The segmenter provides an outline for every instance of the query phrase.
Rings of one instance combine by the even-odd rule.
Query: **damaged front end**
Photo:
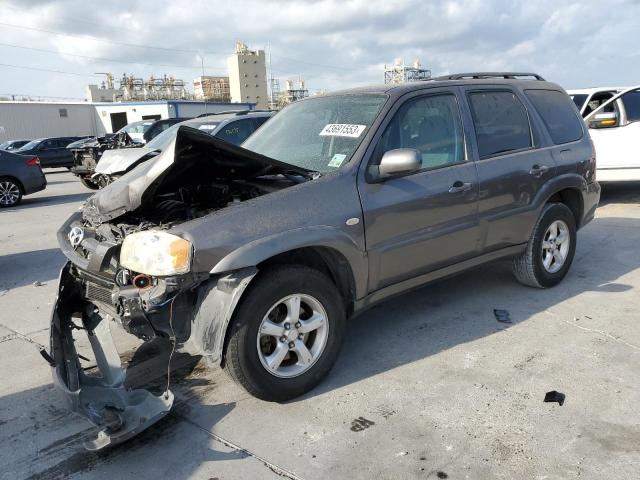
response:
[[[83,300],[82,283],[70,273],[72,263],[67,263],[61,271],[59,289],[51,321],[50,346],[54,384],[61,391],[69,409],[82,415],[99,429],[96,439],[85,442],[86,449],[96,450],[125,441],[148,427],[167,414],[173,403],[173,394],[168,390],[158,397],[146,390],[130,390],[124,387],[125,373],[110,331],[109,319],[100,315],[95,307]],[[75,347],[72,330],[85,330],[96,360],[97,375],[86,374]],[[79,326],[73,319],[80,320]]]
[[[111,327],[116,325],[145,342],[161,336],[188,353],[205,356],[212,363],[220,363],[226,330],[238,299],[257,271],[252,267],[216,275],[211,275],[211,253],[198,251],[196,238],[182,238],[173,228],[187,221],[204,217],[217,211],[300,182],[307,174],[305,170],[292,171],[285,166],[191,129],[178,134],[172,147],[90,198],[81,211],[74,214],[58,230],[58,242],[68,261],[61,271],[58,293],[51,320],[49,361],[53,370],[54,383],[62,393],[70,409],[88,419],[99,431],[97,437],[84,445],[93,450],[120,443],[147,428],[169,412],[174,396],[168,389],[159,396],[142,389],[128,389],[125,385],[125,372],[111,334]],[[76,349],[74,334],[86,334],[95,360],[95,369],[83,365]]]

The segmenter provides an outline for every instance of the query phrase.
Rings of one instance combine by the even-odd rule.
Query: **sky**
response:
[[[253,49],[264,49],[270,54],[272,75],[281,80],[303,76],[310,91],[338,89],[383,82],[383,66],[401,57],[408,63],[418,59],[436,75],[474,71],[533,71],[567,89],[592,86],[640,84],[640,0],[579,1],[547,0],[461,0],[457,1],[399,0],[245,1],[118,0],[97,2],[82,0],[0,0],[0,96],[11,94],[83,99],[86,84],[99,84],[103,77],[95,72],[112,72],[117,79],[125,73],[144,78],[171,74],[190,83],[203,71],[208,75],[226,75],[226,59],[239,39]]]

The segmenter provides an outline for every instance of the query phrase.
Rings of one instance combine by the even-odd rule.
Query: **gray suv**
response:
[[[487,73],[451,76],[401,85],[353,89],[297,101],[272,118],[239,148],[190,127],[180,127],[170,146],[90,198],[58,231],[59,244],[69,261],[63,268],[51,325],[51,351],[42,353],[52,366],[55,384],[63,391],[71,409],[82,414],[102,430],[91,449],[123,441],[168,413],[174,398],[169,390],[157,397],[147,390],[127,390],[124,385],[124,372],[109,330],[113,321],[143,341],[162,336],[179,348],[221,366],[252,395],[270,401],[285,401],[311,390],[329,372],[337,357],[349,317],[391,296],[496,259],[510,257],[517,280],[534,287],[552,287],[565,277],[575,253],[577,231],[593,218],[601,190],[595,179],[595,151],[575,106],[562,88],[533,74]],[[89,334],[100,376],[86,374],[71,337],[76,328]]]

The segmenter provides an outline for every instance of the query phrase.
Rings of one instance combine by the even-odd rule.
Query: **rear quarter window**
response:
[[[579,140],[583,134],[582,122],[576,113],[573,102],[567,95],[562,92],[554,90],[525,90],[525,94],[540,115],[552,139],[555,144],[563,144]]]

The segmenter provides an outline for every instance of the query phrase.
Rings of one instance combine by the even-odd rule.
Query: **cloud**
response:
[[[188,3],[162,0],[116,1],[102,3],[99,8],[89,8],[81,0],[27,1],[0,4],[0,17],[2,22],[75,35],[70,37],[4,26],[0,28],[0,42],[52,50],[59,54],[35,52],[0,46],[3,62],[84,73],[111,71],[117,76],[124,72],[142,76],[171,73],[188,81],[200,74],[200,59],[202,55],[207,73],[220,74],[226,70],[226,57],[233,49],[236,40],[242,40],[254,48],[268,48],[274,75],[283,79],[300,75],[305,78],[310,89],[334,89],[379,82],[383,79],[382,66],[401,56],[408,62],[418,59],[435,74],[501,69],[534,71],[569,88],[587,85],[640,83],[639,3],[633,0],[585,1],[539,0],[535,2],[498,0],[453,0],[434,2],[407,0],[236,1],[232,2],[196,0]],[[67,76],[53,82],[25,71],[2,68],[2,90],[49,95],[82,96],[84,85],[97,79]],[[74,57],[69,54],[106,58],[128,63]],[[180,67],[161,67],[144,64],[176,65]],[[132,45],[150,45],[158,48],[141,48]]]

